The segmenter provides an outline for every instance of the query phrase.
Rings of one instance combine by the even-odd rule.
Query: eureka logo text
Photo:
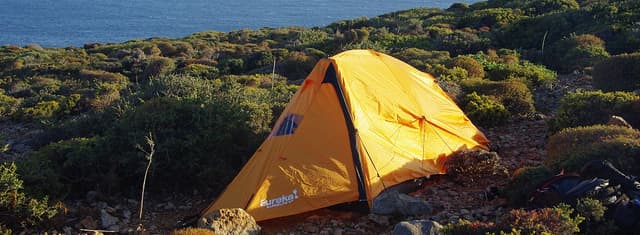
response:
[[[260,207],[264,207],[268,208],[277,207],[291,203],[295,200],[298,199],[298,193],[296,189],[293,189],[291,194],[287,195],[283,195],[272,199],[264,199],[260,201]]]

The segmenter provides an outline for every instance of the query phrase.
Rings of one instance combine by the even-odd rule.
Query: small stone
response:
[[[117,217],[113,216],[110,214],[104,209],[102,209],[101,212],[101,223],[103,227],[104,228],[108,228],[113,225],[117,224],[119,221],[119,219]]]
[[[126,219],[130,219],[132,214],[130,210],[124,210],[123,213],[124,218]]]
[[[470,214],[470,211],[466,209],[461,209],[460,212],[462,215]]]
[[[174,204],[170,202],[168,202],[164,207],[165,210],[174,210],[176,208]]]
[[[423,235],[421,234],[430,235],[435,235],[440,233],[437,231],[443,227],[440,224],[434,221],[428,220],[414,220],[412,221],[404,221],[397,224],[393,227],[392,235]]]

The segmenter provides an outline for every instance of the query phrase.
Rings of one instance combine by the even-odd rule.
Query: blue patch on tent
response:
[[[290,135],[294,133],[300,123],[302,119],[302,115],[295,114],[291,113],[286,116],[280,124],[275,135],[276,136]]]

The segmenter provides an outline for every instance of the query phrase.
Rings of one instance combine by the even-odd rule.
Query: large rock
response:
[[[439,230],[443,227],[439,223],[429,220],[415,220],[411,221],[403,221],[395,225],[393,230],[392,235],[440,235]]]
[[[232,209],[220,209],[204,216],[198,222],[198,227],[212,229],[217,234],[226,234],[249,235],[255,235],[260,234],[261,228],[256,222],[252,216],[242,209],[238,208]]]
[[[433,209],[432,205],[425,201],[399,192],[394,190],[388,190],[384,191],[375,198],[372,204],[371,212],[375,214],[384,215],[399,215],[406,216],[427,215],[432,213]]]

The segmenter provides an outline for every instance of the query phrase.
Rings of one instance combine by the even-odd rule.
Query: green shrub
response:
[[[466,185],[473,185],[479,180],[494,177],[507,177],[508,175],[506,168],[500,163],[500,158],[496,152],[490,152],[482,150],[464,150],[462,151],[457,151],[447,158],[445,165],[447,175],[452,178],[454,182]]]
[[[21,99],[15,98],[12,96],[5,95],[3,89],[0,89],[0,120],[4,119],[11,116],[12,115],[17,111],[21,102]]]
[[[525,81],[529,87],[537,86],[548,82],[556,79],[557,76],[555,72],[545,68],[544,66],[538,65],[526,61],[519,64],[496,64],[492,66],[484,67],[488,74],[485,76],[491,80],[498,81],[510,79],[521,79]]]
[[[568,73],[577,70],[584,70],[584,68],[589,67],[606,58],[609,57],[609,53],[606,51],[604,41],[594,35],[588,34],[582,35],[573,35],[557,42],[551,47],[551,52],[546,54],[546,64],[554,68],[563,73]]]
[[[517,230],[521,234],[539,234],[570,235],[580,232],[579,225],[586,219],[579,215],[574,215],[574,210],[568,205],[564,204],[560,204],[551,208],[544,208],[537,210],[533,210],[529,211],[521,209],[512,210],[505,216],[501,220],[500,224],[503,226],[509,226],[503,230],[510,231]]]
[[[58,208],[54,206],[49,206],[47,197],[40,199],[33,198],[23,192],[23,182],[17,173],[17,166],[13,163],[2,163],[0,166],[0,222],[0,232],[6,233],[11,231],[11,229],[19,229],[30,228],[40,225],[50,219],[58,213]],[[2,224],[10,228],[3,228]]]
[[[640,125],[640,120],[637,115],[638,114],[637,105],[638,100],[640,100],[640,96],[625,92],[614,92],[604,93],[600,91],[579,91],[574,93],[570,93],[561,99],[555,118],[550,120],[549,127],[552,132],[556,132],[564,128],[580,126],[586,126],[606,123],[612,115],[621,116],[633,126]]]
[[[214,103],[172,99],[162,97],[149,100],[140,106],[125,114],[108,134],[106,141],[107,145],[117,149],[119,158],[114,160],[114,164],[122,166],[117,169],[118,181],[124,185],[137,183],[145,170],[141,166],[146,160],[133,146],[142,143],[145,135],[152,132],[157,147],[150,179],[148,185],[153,189],[183,189],[207,187],[216,191],[221,190],[232,178],[259,144],[258,141],[265,132],[254,133],[251,127],[256,125],[251,122],[271,122],[271,116],[263,117],[257,116],[255,120],[251,119],[252,115],[259,115],[258,112],[266,112],[270,114],[269,106],[247,103],[247,105],[220,100]],[[259,124],[265,126],[269,124]]]
[[[539,15],[552,12],[563,12],[572,9],[578,9],[580,6],[576,0],[539,0],[537,1],[527,1],[524,7],[529,14]]]
[[[219,62],[218,66],[219,72],[220,70],[222,74],[240,74],[244,71],[245,67],[245,63],[243,59],[237,58],[231,58],[227,59],[224,59]]]
[[[485,9],[472,11],[461,19],[460,26],[463,27],[472,27],[477,28],[485,26],[492,27],[501,27],[509,24],[517,20],[522,17],[522,11],[518,10],[511,9],[505,8],[491,8]]]
[[[466,93],[476,92],[481,95],[491,96],[508,110],[512,115],[522,115],[534,112],[535,110],[534,105],[533,96],[526,84],[517,80],[498,81],[476,80],[466,80],[461,83],[462,90]]]
[[[525,167],[517,169],[514,173],[512,178],[504,189],[504,195],[508,198],[510,205],[520,206],[524,206],[528,201],[531,193],[535,191],[537,186],[545,180],[549,178],[554,175],[550,170],[542,166],[535,167]]]
[[[58,199],[64,198],[70,193],[82,193],[87,191],[100,189],[107,190],[110,185],[106,185],[103,181],[108,172],[113,166],[102,160],[102,153],[99,149],[102,145],[102,139],[97,137],[91,138],[79,138],[61,141],[48,144],[32,154],[25,160],[20,163],[20,171],[24,178],[25,184],[29,185],[32,193],[38,195],[48,195]]]
[[[79,100],[79,104],[82,108],[96,111],[100,111],[105,109],[121,98],[120,92],[129,86],[129,79],[120,73],[114,73],[98,70],[85,70],[80,71],[79,75],[84,87],[90,87],[90,90],[86,90]]]
[[[79,75],[81,80],[85,80],[93,84],[112,84],[118,90],[122,89],[127,86],[128,82],[128,78],[123,75],[119,73],[113,73],[100,70],[92,70],[84,69],[79,71]]]
[[[487,38],[478,36],[477,34],[461,31],[454,31],[453,33],[436,38],[436,40],[432,49],[437,50],[441,50],[448,51],[455,56],[463,54],[472,54],[477,52],[486,50],[490,44],[490,40]]]
[[[547,234],[570,235],[580,232],[579,224],[584,221],[584,217],[578,215],[574,215],[574,210],[569,206],[565,204],[560,204],[552,208],[545,208],[534,210],[515,209],[500,218],[497,223],[487,222],[461,220],[447,224],[440,232],[443,234],[484,234],[518,235],[521,234]]]
[[[607,160],[622,171],[629,174],[636,174],[640,173],[640,136],[640,131],[625,127],[596,125],[596,126],[569,128],[563,130],[551,136],[548,141],[547,146],[547,156],[545,160],[545,165],[550,168],[555,170],[564,169],[571,172],[578,172],[586,162],[596,159]]]
[[[430,65],[441,64],[445,63],[446,61],[450,59],[449,52],[445,51],[429,51],[417,48],[407,48],[392,54],[395,57],[413,66],[422,71],[426,71],[426,67]]]
[[[624,54],[613,56],[600,62],[593,67],[593,80],[594,86],[603,90],[604,91],[632,91],[640,89],[640,53],[635,53],[631,54]]]
[[[163,57],[172,57],[176,55],[177,53],[177,49],[172,43],[165,41],[158,41],[160,42],[156,42],[155,47],[157,47],[160,51]],[[153,52],[153,48],[152,50],[149,52]]]
[[[255,53],[248,58],[247,63],[247,70],[250,70],[267,66],[271,67],[272,66],[274,62],[274,58],[273,54],[269,51],[261,51],[256,53]]]
[[[454,68],[444,70],[444,73],[439,74],[439,78],[442,80],[457,82],[459,82],[463,80],[470,78],[469,77],[468,71],[463,68],[459,67],[452,67]]]
[[[465,96],[463,101],[464,105],[464,110],[467,115],[474,122],[481,126],[486,126],[486,127],[499,125],[505,123],[511,115],[507,109],[501,104],[493,98],[489,96],[483,95],[479,95],[475,92],[474,92]]]
[[[601,202],[595,199],[589,198],[578,199],[576,206],[576,210],[581,216],[585,217],[587,223],[596,223],[602,221],[605,213],[607,209]]]
[[[306,54],[307,53],[294,51],[289,53],[286,58],[283,62],[283,67],[285,76],[292,80],[303,79],[309,74],[317,62],[319,58],[312,57]]]
[[[142,79],[148,79],[157,77],[168,74],[174,71],[176,67],[174,60],[170,58],[162,57],[154,57],[145,61],[146,66],[142,74]]]
[[[26,107],[21,109],[18,114],[23,120],[39,120],[52,119],[58,114],[61,109],[60,104],[54,100],[49,101],[41,101],[37,103],[32,107]]]
[[[459,56],[455,58],[454,58],[451,64],[452,67],[459,67],[464,69],[468,72],[468,76],[471,78],[478,79],[482,79],[483,78],[485,73],[484,70],[483,66],[477,61],[471,57],[465,56]]]
[[[208,79],[212,79],[218,76],[219,72],[218,68],[212,66],[201,64],[189,64],[178,71],[181,73],[183,73],[189,76],[196,77],[198,77]]]

